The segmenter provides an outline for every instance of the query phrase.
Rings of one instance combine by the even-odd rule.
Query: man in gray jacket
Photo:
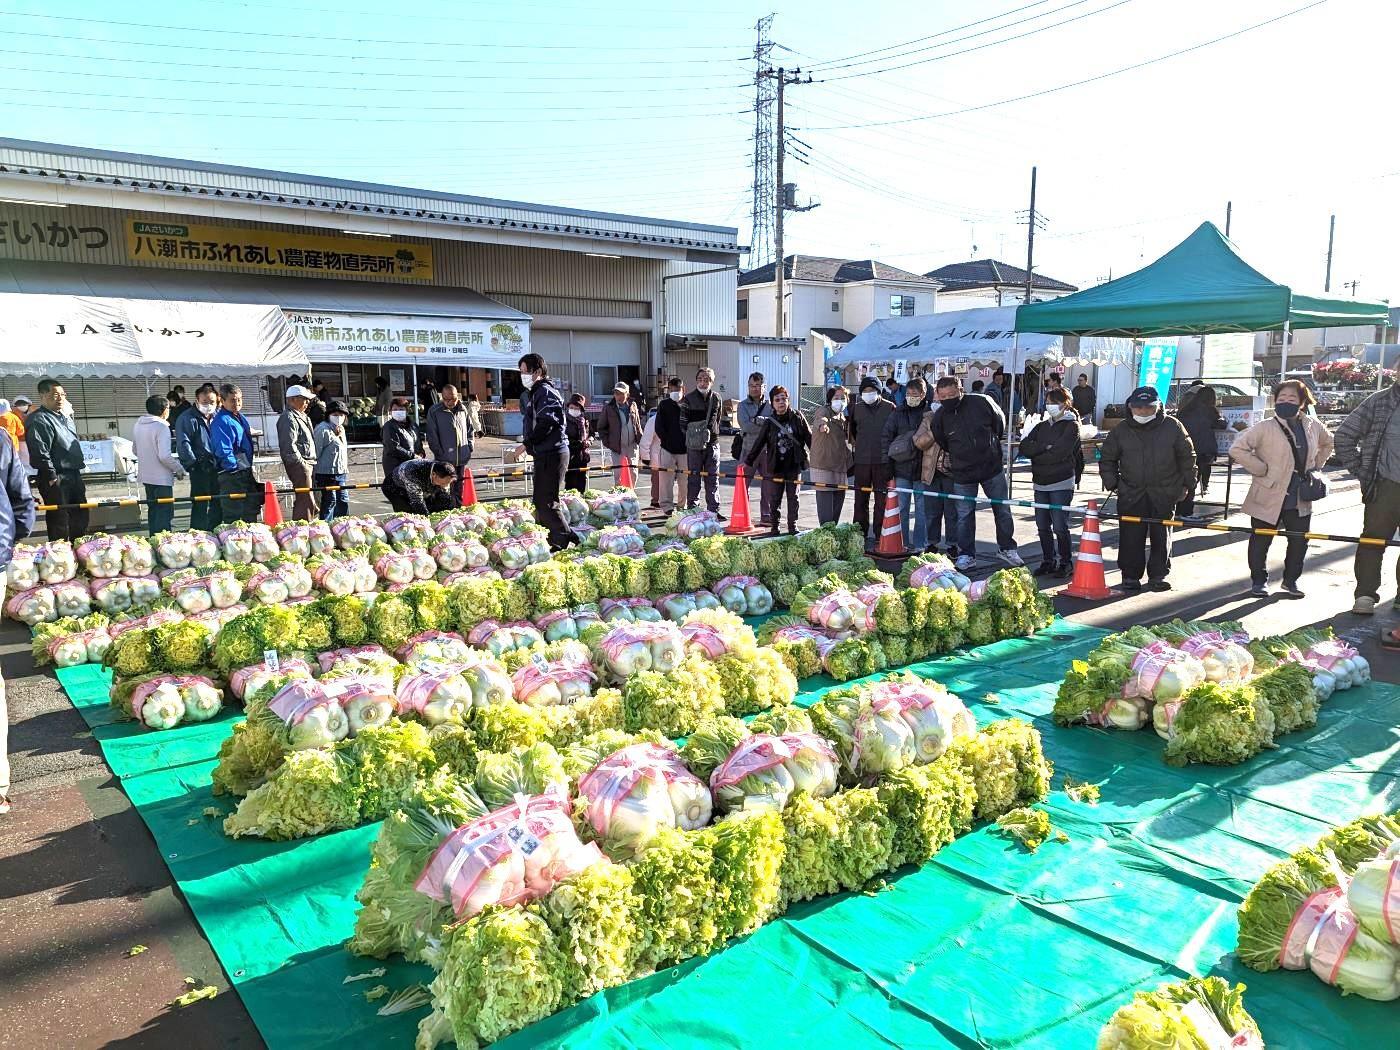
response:
[[[748,396],[737,405],[737,419],[739,431],[735,446],[737,451],[733,457],[739,463],[746,462],[762,431],[764,419],[772,414],[772,408],[766,396],[764,374],[755,371],[748,378]],[[756,478],[769,476],[770,453],[765,449],[755,461],[754,468],[745,475],[746,497]],[[767,527],[771,525],[760,512],[759,527]]]
[[[284,469],[293,488],[300,490],[294,494],[292,516],[296,520],[312,520],[318,516],[317,504],[311,491],[313,470],[316,462],[312,421],[306,410],[312,398],[309,390],[299,385],[293,385],[287,389],[284,399],[287,408],[278,416],[277,427],[278,447]]]
[[[425,436],[434,459],[452,464],[458,474],[451,487],[455,504],[461,503],[462,478],[469,465],[473,450],[474,437],[469,414],[455,386],[448,384],[440,389],[440,401],[428,410],[425,420]]]
[[[46,531],[49,540],[75,540],[88,531],[89,512],[80,506],[87,498],[82,474],[85,458],[63,386],[53,379],[45,378],[38,383],[40,408],[26,417],[26,439],[31,465],[37,472],[36,484],[44,503],[59,506],[58,510],[46,511]]]
[[[1362,536],[1389,541],[1400,527],[1400,411],[1400,386],[1393,384],[1384,390],[1372,394],[1347,416],[1335,433],[1335,451],[1342,465],[1360,481],[1364,510]],[[1386,547],[1359,543],[1354,558],[1355,591],[1353,613],[1372,616],[1379,598],[1382,565]],[[1400,587],[1400,562],[1396,562],[1397,587]],[[1395,607],[1400,611],[1400,594],[1396,594]]]

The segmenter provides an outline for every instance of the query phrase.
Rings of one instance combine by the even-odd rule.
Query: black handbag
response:
[[[1293,451],[1295,474],[1298,478],[1297,499],[1301,502],[1313,503],[1325,498],[1330,492],[1329,482],[1318,470],[1306,470],[1303,451],[1293,435],[1291,427],[1275,417],[1283,431]]]

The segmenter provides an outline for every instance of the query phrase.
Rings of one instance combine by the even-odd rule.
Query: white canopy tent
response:
[[[841,368],[864,362],[880,364],[903,360],[912,365],[959,364],[985,366],[999,363],[1010,374],[1023,373],[1027,364],[1047,363],[1113,364],[1132,363],[1132,344],[1130,340],[1095,337],[1080,338],[1015,332],[1016,307],[985,307],[920,316],[880,319],[871,323],[825,363],[827,367]]]
[[[281,309],[276,306],[109,298],[54,294],[4,293],[0,295],[0,372],[9,375],[102,378],[137,378],[306,374],[310,366]]]

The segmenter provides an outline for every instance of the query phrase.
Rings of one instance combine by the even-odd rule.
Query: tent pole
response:
[[[1008,493],[1008,499],[1013,497],[1013,465],[1012,446],[1014,430],[1015,381],[1019,366],[1018,356],[1019,330],[1013,333],[1013,342],[1010,354],[1012,370],[1009,380],[1010,386],[1010,394],[1008,401],[1006,428],[1006,473]]]
[[[1282,332],[1281,360],[1280,371],[1280,383],[1286,378],[1290,337],[1290,323],[1286,319]]]
[[[414,407],[414,421],[421,428],[422,424],[421,407],[419,403],[417,362],[415,358],[412,364],[412,373],[410,399]]]

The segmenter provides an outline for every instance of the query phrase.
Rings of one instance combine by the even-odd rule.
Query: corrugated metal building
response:
[[[370,395],[375,375],[389,376],[400,389],[412,387],[412,365],[439,381],[467,379],[467,387],[486,398],[509,399],[518,394],[514,371],[460,366],[484,359],[488,364],[526,346],[544,355],[565,388],[606,397],[617,379],[638,379],[650,394],[667,334],[732,333],[739,247],[737,229],[0,138],[0,292],[37,292],[195,301],[270,302],[307,322],[296,330],[329,392],[346,397]],[[147,390],[141,382],[84,382],[71,393],[79,411],[81,430],[127,433]],[[253,412],[277,406],[287,377],[269,377],[268,389],[251,393]],[[494,359],[481,340],[502,326],[505,343]],[[14,380],[0,377],[0,397],[28,391]],[[208,378],[218,379],[217,362],[208,362]]]

